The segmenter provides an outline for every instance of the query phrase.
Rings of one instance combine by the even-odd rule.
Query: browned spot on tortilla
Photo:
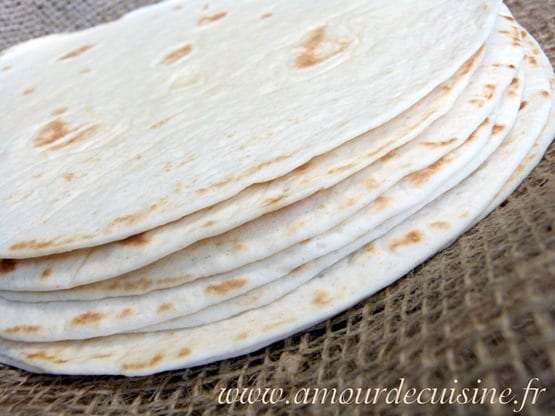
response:
[[[36,136],[33,141],[35,147],[47,145],[56,141],[62,138],[67,135],[70,131],[67,125],[61,119],[57,119],[48,123],[41,128]]]
[[[54,109],[51,113],[52,116],[58,116],[65,113],[67,111],[67,107],[61,107]]]
[[[163,358],[163,354],[156,354],[156,355],[152,357],[149,361],[146,361],[134,363],[125,363],[122,365],[122,369],[125,370],[138,370],[146,368],[151,367],[161,362]]]
[[[378,187],[379,187],[380,184],[376,179],[372,178],[368,178],[364,180],[364,182],[365,186],[369,189],[374,189]]]
[[[265,13],[261,15],[261,19],[266,19],[272,16],[273,14],[269,12]]]
[[[447,146],[454,143],[454,142],[458,141],[458,138],[454,137],[452,137],[452,138],[437,142],[433,142],[427,141],[422,143],[426,146],[433,147],[438,147]]]
[[[449,156],[444,156],[426,168],[413,173],[407,176],[406,178],[415,184],[418,185],[423,183],[430,179],[438,170],[450,160]]]
[[[394,158],[398,155],[398,153],[395,149],[390,151],[383,156],[378,159],[379,162],[385,162]]]
[[[3,72],[8,71],[13,68],[12,67],[11,65],[7,65],[3,67],[2,70]]]
[[[193,276],[190,274],[186,274],[179,276],[169,277],[161,279],[158,279],[156,282],[158,287],[164,287],[178,283],[186,282],[191,280]]]
[[[139,234],[131,236],[125,239],[119,241],[120,244],[124,246],[138,247],[147,244],[150,240],[151,239],[149,235],[145,232]]]
[[[72,325],[85,325],[97,323],[104,318],[104,314],[97,312],[93,312],[89,311],[81,314],[72,319],[71,324]]]
[[[74,178],[75,177],[74,173],[64,173],[63,175],[63,179],[68,182],[71,182]]]
[[[298,319],[294,316],[292,316],[287,318],[268,324],[263,327],[263,331],[268,331],[279,327],[294,322]]]
[[[59,58],[57,59],[60,61],[65,60],[76,57],[80,55],[89,50],[95,46],[94,44],[87,44],[71,51]]]
[[[474,98],[469,100],[469,103],[473,104],[481,108],[484,106],[484,100],[480,98]]]
[[[356,163],[350,163],[345,165],[344,165],[333,168],[328,170],[327,172],[330,176],[331,175],[343,172],[348,170],[356,166]]]
[[[202,225],[202,227],[207,228],[212,226],[216,224],[217,222],[214,220],[209,220],[205,221]]]
[[[40,331],[41,327],[37,325],[17,325],[19,326],[10,327],[5,329],[6,334],[27,333],[35,333]]]
[[[59,238],[52,240],[37,240],[35,239],[16,243],[10,246],[10,250],[15,251],[28,250],[38,250],[47,248],[61,244],[70,244],[77,241],[81,241],[88,240],[95,237],[94,235],[88,234],[82,234],[71,237],[63,238]]]
[[[496,89],[496,85],[491,83],[487,83],[486,86],[487,92],[485,96],[486,99],[489,100],[492,98]]]
[[[432,227],[440,229],[448,229],[450,228],[450,224],[448,222],[442,221],[435,221],[430,224]]]
[[[461,75],[465,75],[468,74],[473,67],[476,61],[485,49],[485,44],[484,43],[478,50],[463,66],[461,69]]]
[[[79,73],[84,74],[91,72],[91,69],[89,68],[84,68],[80,70]]]
[[[121,281],[116,279],[108,286],[108,290],[112,291],[122,289],[125,291],[129,291],[139,289],[144,291],[149,289],[153,286],[153,282],[151,280],[144,277],[140,277],[142,278],[128,280],[124,279]]]
[[[60,359],[53,355],[49,355],[46,351],[42,351],[38,351],[33,353],[24,353],[25,357],[30,360],[39,360],[48,361],[57,364],[62,364],[67,362],[67,360]]]
[[[502,131],[505,130],[506,126],[501,124],[495,124],[492,129],[492,133],[495,134],[497,134]]]
[[[117,319],[125,319],[133,315],[134,315],[134,311],[130,308],[126,308],[120,312],[117,316]]]
[[[97,353],[99,354],[95,354],[91,357],[94,359],[105,359],[110,357],[114,354],[110,353]]]
[[[391,202],[391,198],[386,196],[380,195],[375,199],[374,203],[377,209],[381,210],[384,209],[389,206]]]
[[[268,198],[263,202],[263,205],[264,207],[273,205],[278,202],[284,199],[285,197],[285,195],[283,194]]]
[[[161,313],[170,311],[176,308],[172,302],[167,302],[162,304],[158,307],[158,312]]]
[[[17,268],[17,260],[13,259],[1,259],[0,262],[0,274],[4,274],[12,272]]]
[[[212,15],[203,17],[198,20],[198,26],[204,26],[211,23],[221,19],[227,16],[227,12],[221,11],[223,12],[218,12]]]
[[[374,244],[372,243],[370,243],[363,248],[362,252],[366,254],[370,254],[375,252],[376,248]]]
[[[513,22],[516,20],[513,17],[509,16],[502,15],[501,17],[511,22]]]
[[[421,232],[417,230],[413,230],[407,234],[403,237],[398,239],[394,239],[389,246],[391,250],[394,250],[401,246],[413,244],[417,243],[421,241],[423,237]]]
[[[549,91],[543,90],[541,92],[542,96],[546,97],[546,98],[550,96],[550,95]]]
[[[236,252],[244,252],[248,251],[248,246],[242,243],[238,242],[235,242],[233,246],[233,251]]]
[[[249,332],[245,331],[246,332],[242,332],[236,336],[234,338],[235,341],[240,341],[245,339],[248,338],[249,334]]]
[[[532,55],[527,55],[526,57],[526,61],[530,64],[536,66],[538,65],[537,59]]]
[[[257,172],[262,169],[277,163],[281,162],[290,158],[290,156],[282,155],[281,155],[272,160],[267,161],[259,163],[259,164],[249,169],[242,175],[240,177],[248,176],[252,174]]]
[[[184,44],[171,52],[163,58],[160,62],[161,65],[169,65],[173,64],[179,60],[190,54],[193,48],[190,44]]]
[[[519,110],[521,110],[525,108],[527,106],[528,102],[527,100],[523,100],[520,105]]]
[[[461,218],[465,218],[469,216],[470,215],[469,211],[465,211],[463,212],[458,216]]]
[[[314,295],[311,301],[312,304],[319,307],[324,306],[330,303],[332,299],[331,298],[327,292],[323,290],[318,290]]]
[[[313,162],[314,161],[310,160],[305,163],[299,166],[295,169],[294,168],[293,172],[297,173],[306,171],[312,164]]]
[[[295,59],[295,66],[298,68],[304,68],[313,66],[331,58],[342,52],[347,48],[348,44],[347,42],[332,38],[326,39],[326,28],[324,25],[313,30],[306,39],[303,44],[303,50]],[[326,53],[320,54],[317,53],[318,50],[326,40],[334,43],[335,47],[330,51]]]
[[[51,275],[52,273],[52,269],[49,267],[43,270],[42,271],[40,275],[40,280],[44,280],[48,279]]]
[[[33,86],[28,88],[23,91],[22,95],[26,96],[32,94],[36,89],[37,88]]]
[[[150,129],[158,129],[164,126],[165,125],[175,117],[175,115],[174,115],[167,117],[157,122],[150,126]]]
[[[179,358],[183,358],[190,355],[192,351],[191,350],[191,349],[187,347],[183,347],[185,348],[180,349],[177,355]]]
[[[84,140],[90,137],[96,133],[99,129],[101,125],[93,125],[86,128],[82,130],[65,142],[61,142],[50,147],[49,150],[57,150],[67,146]]]
[[[123,224],[131,225],[144,218],[148,216],[149,214],[166,205],[169,199],[165,196],[160,199],[157,203],[154,203],[143,209],[132,214],[127,215],[117,218],[110,222],[107,228],[109,229],[116,225]]]
[[[213,284],[206,287],[206,292],[212,294],[224,294],[232,290],[238,289],[244,286],[248,282],[244,279],[240,278],[233,278],[235,279],[230,279],[217,284]]]
[[[296,267],[292,270],[291,271],[292,274],[301,272],[303,270],[307,268],[309,266],[306,264],[304,264]]]

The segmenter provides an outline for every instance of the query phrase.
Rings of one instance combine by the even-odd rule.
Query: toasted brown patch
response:
[[[432,227],[440,229],[448,229],[450,228],[450,224],[448,222],[444,221],[435,221],[430,224]]]
[[[473,67],[476,61],[480,56],[484,50],[485,49],[485,45],[484,43],[477,51],[462,67],[459,74],[464,75],[468,74]]]
[[[200,26],[204,26],[216,21],[217,21],[227,16],[227,12],[223,11],[222,12],[218,12],[212,15],[203,17],[199,19],[197,23],[199,27]]]
[[[130,225],[135,223],[147,217],[151,213],[166,205],[168,201],[168,197],[163,197],[156,203],[154,203],[143,209],[132,214],[127,215],[117,218],[110,222],[107,228],[110,229],[117,225],[123,224]]]
[[[64,173],[63,176],[62,176],[65,181],[70,182],[74,179],[75,175],[74,173]]]
[[[296,322],[297,318],[294,316],[293,316],[268,324],[263,327],[263,331],[269,331],[273,329],[278,328],[284,325],[291,323]]]
[[[293,172],[298,173],[306,171],[313,163],[313,162],[314,161],[310,160],[305,163],[301,165],[295,169],[294,168]]]
[[[43,270],[42,271],[40,275],[40,280],[44,280],[48,279],[51,275],[52,273],[52,269],[49,267]]]
[[[303,50],[295,59],[295,66],[298,68],[305,68],[314,66],[335,56],[342,52],[347,48],[348,44],[347,42],[331,38],[326,38],[326,26],[321,26],[311,31],[302,45]],[[326,53],[319,54],[318,51],[326,41],[328,41],[336,46]]]
[[[424,145],[430,147],[438,147],[447,146],[452,144],[459,140],[457,139],[459,138],[453,137],[452,138],[437,142],[431,142],[429,141],[423,142]]]
[[[527,55],[526,57],[526,61],[530,64],[534,66],[538,66],[538,63],[536,58],[532,55]]]
[[[67,360],[65,360],[55,357],[57,356],[47,354],[46,351],[42,351],[38,351],[33,353],[24,353],[25,357],[29,360],[37,360],[48,361],[57,364],[62,364],[67,362]]]
[[[233,338],[234,341],[240,341],[245,339],[249,337],[249,332],[245,331],[246,332],[242,332]]]
[[[61,107],[54,109],[51,113],[52,116],[58,116],[63,114],[68,111],[67,107]]]
[[[88,127],[82,130],[65,142],[61,142],[50,147],[49,150],[56,150],[81,141],[87,139],[97,133],[101,125],[96,124]]]
[[[426,168],[413,173],[405,177],[410,181],[417,185],[423,184],[428,180],[441,169],[443,165],[444,165],[451,160],[448,156],[444,156]]]
[[[105,359],[110,357],[114,354],[110,353],[97,353],[99,354],[95,354],[91,357],[94,359]]]
[[[311,301],[312,304],[319,307],[324,306],[330,303],[332,299],[331,298],[327,291],[322,290],[318,290],[314,295]]]
[[[285,198],[285,195],[283,194],[268,198],[263,202],[263,205],[264,207],[273,205],[282,200]]]
[[[180,349],[177,355],[179,358],[183,358],[190,355],[192,351],[191,350],[191,349],[187,347],[183,347],[185,348]]]
[[[380,182],[373,178],[368,178],[364,180],[364,182],[365,186],[369,189],[374,189],[380,186]]]
[[[516,20],[513,17],[509,16],[502,15],[501,17],[511,22],[513,22]]]
[[[4,329],[7,334],[28,333],[35,333],[40,331],[41,327],[37,325],[20,325],[12,327],[11,327]]]
[[[212,294],[224,294],[230,291],[243,287],[248,282],[244,279],[238,278],[228,280],[224,281],[218,284],[213,284],[206,287],[206,292]]]
[[[527,106],[528,102],[527,100],[523,100],[520,105],[519,110],[522,110]]]
[[[61,61],[73,58],[78,56],[89,50],[95,46],[94,44],[88,44],[80,47],[71,51],[59,58],[57,60]]]
[[[160,62],[161,65],[170,65],[182,59],[191,53],[193,49],[192,45],[188,44],[184,44],[171,52],[163,58]]]
[[[497,87],[496,88],[496,84],[491,83],[487,83],[489,84],[486,84],[486,88],[487,92],[485,96],[486,99],[489,100],[492,98]],[[516,79],[513,79],[513,83],[514,81]],[[512,83],[511,84],[512,86]]]
[[[97,323],[104,318],[104,314],[97,312],[90,312],[90,311],[81,314],[72,319],[71,324],[75,326],[80,325],[84,325],[93,324]]]
[[[125,370],[138,370],[146,368],[151,367],[159,363],[163,360],[163,355],[161,354],[156,354],[156,355],[152,357],[149,361],[146,361],[134,363],[126,363],[122,365],[122,369]]]
[[[158,311],[159,313],[168,312],[175,309],[175,307],[173,303],[171,302],[167,302],[162,304],[158,307]]]
[[[47,248],[61,244],[70,244],[77,241],[81,241],[88,240],[94,237],[94,235],[88,234],[84,234],[71,237],[63,238],[58,238],[51,240],[38,240],[34,239],[13,244],[9,247],[11,251],[32,250],[38,250]]]
[[[120,245],[126,246],[137,247],[145,245],[149,242],[151,238],[150,237],[146,232],[131,236],[123,240],[118,241]]]
[[[547,98],[550,96],[550,92],[545,90],[541,91],[542,96],[543,96]]]
[[[150,129],[159,129],[165,125],[175,117],[175,115],[173,115],[168,117],[167,117],[157,122],[150,126]]]
[[[415,230],[408,233],[408,234],[403,237],[398,239],[394,239],[390,244],[389,246],[391,250],[394,250],[401,246],[413,244],[420,242],[422,240],[423,236],[421,232],[417,230]]]
[[[89,68],[84,68],[79,71],[80,74],[85,74],[91,72],[91,69]]]
[[[506,129],[506,126],[502,124],[495,124],[492,129],[492,134],[497,134]]]
[[[130,308],[125,308],[117,315],[117,319],[125,319],[133,315],[134,315],[134,311]]]
[[[362,252],[366,254],[370,254],[375,252],[376,248],[374,244],[372,243],[370,243],[363,248]]]
[[[233,251],[236,252],[245,252],[249,250],[249,247],[243,243],[237,242],[233,244]]]
[[[3,67],[2,70],[4,72],[8,71],[12,69],[12,66],[11,65],[7,65]]]
[[[4,274],[12,272],[17,268],[17,260],[13,259],[1,259],[0,262],[0,274]]]
[[[265,13],[261,15],[261,19],[266,19],[272,16],[273,16],[273,14],[269,12],[268,12],[266,13]]]
[[[205,228],[210,227],[216,224],[218,222],[214,220],[208,220],[206,221],[202,224],[202,228],[203,227]]]
[[[395,150],[393,150],[387,153],[383,156],[378,159],[379,162],[385,162],[394,158],[398,155],[398,152]]]
[[[125,291],[130,291],[139,289],[145,291],[149,289],[153,286],[152,280],[142,277],[138,279],[125,280],[127,279],[119,280],[117,278],[106,288],[110,291],[120,290],[121,289]]]
[[[485,104],[483,99],[479,98],[472,98],[474,99],[470,99],[469,102],[470,103],[477,106],[477,107],[482,108],[484,105]]]
[[[380,195],[374,201],[374,203],[377,209],[382,210],[386,208],[390,205],[391,201],[391,198],[386,196]]]
[[[26,96],[32,94],[36,89],[36,87],[32,86],[34,87],[30,87],[26,89],[22,92],[22,95]]]
[[[68,134],[70,130],[66,124],[61,119],[57,119],[48,123],[41,128],[36,136],[33,141],[35,147],[40,146],[44,146],[52,143],[62,138]]]

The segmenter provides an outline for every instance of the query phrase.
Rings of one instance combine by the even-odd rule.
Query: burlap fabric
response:
[[[225,413],[302,414],[512,414],[512,408],[500,405],[388,406],[382,401],[375,405],[348,406],[234,405],[218,405],[217,397],[223,387],[279,387],[291,392],[308,387],[350,388],[395,387],[402,376],[412,386],[419,388],[452,386],[455,378],[461,386],[476,387],[479,378],[482,386],[521,389],[535,376],[546,389],[538,403],[525,407],[523,414],[555,414],[555,237],[553,229],[555,220],[555,148],[552,144],[545,159],[503,206],[449,247],[396,283],[344,313],[312,329],[250,355],[197,368],[132,379],[117,377],[68,377],[35,375],[0,365],[0,414],[77,414],[81,415],[114,414],[221,414]],[[83,28],[114,19],[127,11],[156,0],[1,0],[0,5],[0,50],[30,38],[50,33]],[[507,2],[515,15],[539,40],[553,62],[555,58],[555,0],[517,1]]]

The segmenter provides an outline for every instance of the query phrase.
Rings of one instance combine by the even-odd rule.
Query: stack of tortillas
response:
[[[499,0],[399,0],[291,2],[221,0],[209,2],[170,0],[138,10],[117,21],[77,33],[49,36],[19,45],[0,54],[0,258],[0,362],[37,372],[76,374],[147,374],[202,364],[250,352],[325,320],[386,286],[453,241],[502,202],[540,160],[555,133],[555,80],[551,66],[537,43],[515,20]]]

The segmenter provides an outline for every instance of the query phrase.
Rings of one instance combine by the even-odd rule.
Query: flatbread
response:
[[[7,258],[33,257],[111,242],[157,227],[227,199],[253,183],[274,179],[400,114],[454,74],[474,54],[492,31],[500,0],[457,2],[445,0],[351,1],[348,8],[336,0],[289,4],[267,0],[255,1],[214,0],[209,10],[202,10],[205,3],[173,0],[139,10],[118,21],[76,33],[43,38],[11,48],[0,57],[0,85],[0,136],[11,138],[0,142],[2,185],[0,189],[0,256]],[[271,11],[272,19],[261,19],[262,14]]]
[[[392,232],[330,268],[327,272],[272,304],[221,322],[192,329],[149,333],[120,335],[89,340],[31,344],[4,340],[0,341],[1,358],[3,362],[36,372],[50,372],[70,374],[114,374],[141,375],[206,363],[253,351],[308,327],[345,309],[387,285],[452,241],[463,232],[483,213],[526,155],[539,134],[539,142],[550,143],[555,133],[555,111],[551,111],[547,125],[542,132],[538,112],[553,106],[553,93],[539,88],[533,98],[519,113],[519,119],[499,150],[476,172],[454,189],[396,228]],[[450,226],[441,228],[433,227],[439,218]],[[420,237],[407,239],[408,234],[415,233]]]

